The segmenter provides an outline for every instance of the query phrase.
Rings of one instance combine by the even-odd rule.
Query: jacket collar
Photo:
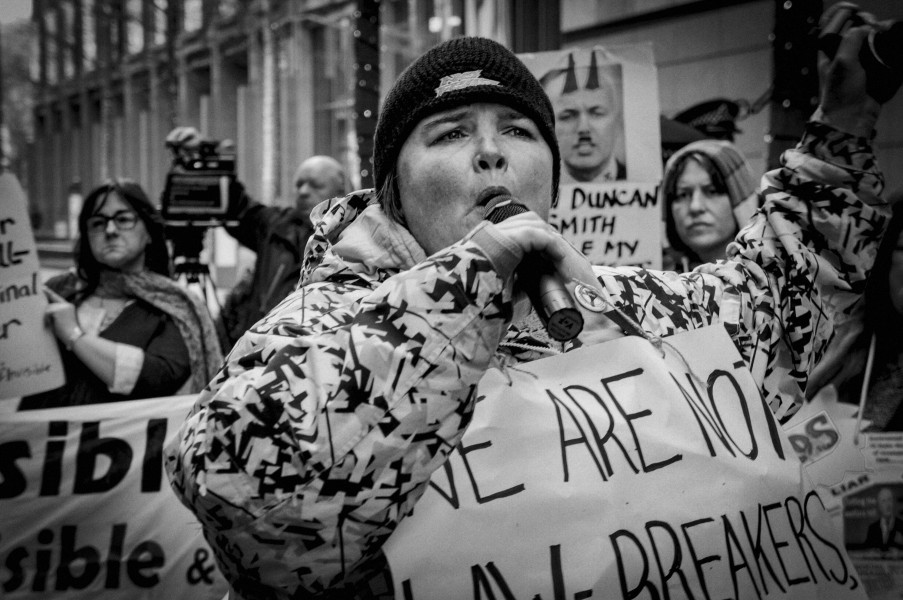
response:
[[[390,220],[382,210],[377,201],[373,190],[363,190],[338,198],[325,201],[316,207],[311,214],[314,225],[314,232],[307,244],[301,275],[301,285],[321,281],[343,272],[373,279],[381,280],[390,275],[412,267],[426,258],[425,252],[406,228]]]

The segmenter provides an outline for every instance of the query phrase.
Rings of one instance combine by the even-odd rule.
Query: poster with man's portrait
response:
[[[550,212],[550,223],[597,265],[639,265],[654,268],[661,268],[660,208],[657,197],[658,184],[662,175],[657,78],[651,44],[635,44],[626,46],[575,48],[551,52],[524,54],[519,56],[540,82],[550,99],[555,117],[555,129],[560,151],[560,180],[559,195]]]
[[[571,52],[567,53],[567,65],[551,69],[541,76],[540,82],[551,100],[556,120],[555,127],[560,149],[562,166],[561,183],[627,180],[624,150],[623,80],[621,64],[597,64],[595,51],[589,50],[590,64],[578,68],[575,58],[581,53]]]
[[[833,514],[837,530],[842,532],[843,542],[865,590],[870,600],[900,600],[903,587],[903,433],[897,431],[856,433],[862,425],[855,417],[837,418],[835,412],[836,430],[839,436],[835,451],[806,466],[809,475],[818,485],[820,498],[827,510]],[[831,468],[812,469],[819,464]]]
[[[903,556],[903,483],[876,482],[850,494],[844,498],[844,530],[845,544],[849,551],[864,551],[873,558],[901,560]]]

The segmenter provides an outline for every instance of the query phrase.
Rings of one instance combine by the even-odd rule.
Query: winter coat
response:
[[[342,587],[370,577],[386,566],[380,547],[425,490],[429,478],[459,441],[472,413],[481,376],[491,367],[534,359],[578,345],[551,343],[533,318],[512,326],[515,310],[509,274],[514,264],[491,223],[482,223],[463,240],[428,257],[406,229],[389,221],[369,193],[357,193],[319,206],[315,234],[308,243],[301,286],[238,342],[209,391],[202,394],[174,442],[167,447],[167,469],[176,493],[199,518],[224,574],[243,598],[326,597]],[[879,197],[883,185],[869,142],[812,122],[798,147],[785,153],[783,167],[763,177],[764,206],[740,235],[729,260],[682,275],[631,268],[597,268],[598,278],[613,303],[651,335],[664,336],[715,324],[723,324],[746,361],[767,403],[781,421],[799,409],[808,374],[831,337],[835,315],[848,311],[860,296],[889,212]]]

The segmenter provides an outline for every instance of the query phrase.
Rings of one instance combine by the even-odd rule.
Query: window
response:
[[[130,55],[140,53],[144,47],[143,16],[142,11],[142,0],[127,0],[125,11],[126,53]]]
[[[96,31],[96,22],[95,5],[94,0],[82,0],[81,4],[82,16],[82,40],[83,70],[90,71],[96,67],[97,54]]]
[[[313,92],[315,129],[314,134],[316,152],[330,154],[351,167],[353,173],[357,162],[357,147],[353,114],[354,110],[353,65],[354,56],[352,27],[353,19],[348,15],[337,14],[313,27],[311,31],[311,38],[314,55],[312,63],[315,83]]]
[[[153,26],[153,34],[152,39],[154,45],[161,46],[166,43],[167,37],[167,13],[171,8],[168,0],[151,0],[151,9],[153,12],[152,20]]]
[[[45,74],[47,83],[52,85],[57,83],[59,77],[58,60],[59,53],[58,18],[57,10],[48,8],[43,15],[44,27],[44,46],[45,50],[44,61]]]
[[[75,43],[76,39],[75,30],[75,8],[71,0],[68,0],[60,4],[59,26],[62,32],[59,37],[60,43],[60,49],[62,56],[62,77],[67,80],[73,78],[75,74]]]
[[[203,22],[203,4],[202,0],[185,0],[183,4],[184,13],[183,30],[186,32],[193,32],[201,29]]]
[[[464,0],[390,0],[382,3],[380,19],[381,26],[380,35],[383,51],[381,60],[380,87],[383,92],[389,89],[402,70],[425,51],[439,42],[464,35],[466,6]],[[497,1],[484,1],[481,5],[495,5]],[[472,4],[474,0],[469,0],[468,4]]]
[[[240,6],[239,5],[239,0],[219,0],[217,7],[219,18],[226,20],[232,19],[238,14]]]

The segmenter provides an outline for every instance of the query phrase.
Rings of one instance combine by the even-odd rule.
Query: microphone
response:
[[[516,269],[517,284],[527,295],[550,336],[557,341],[568,341],[576,337],[582,330],[584,323],[582,315],[577,308],[562,279],[547,258],[540,253],[533,252],[525,255]],[[528,211],[527,207],[510,198],[493,207],[484,218],[495,225],[512,216]]]

